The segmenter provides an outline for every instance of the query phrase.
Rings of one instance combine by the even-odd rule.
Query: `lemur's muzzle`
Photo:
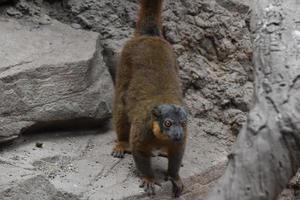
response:
[[[170,137],[174,140],[178,142],[182,140],[184,136],[184,131],[182,127],[173,127],[169,132]]]

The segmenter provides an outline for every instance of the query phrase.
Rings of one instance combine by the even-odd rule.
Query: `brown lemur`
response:
[[[168,160],[168,175],[173,184],[173,192],[176,197],[180,195],[183,189],[183,184],[179,175],[179,172],[185,147],[187,135],[187,113],[183,105],[183,98],[175,55],[170,44],[163,38],[162,34],[161,13],[163,0],[140,0],[140,10],[135,33],[133,38],[128,41],[122,51],[121,56],[116,71],[115,95],[113,109],[113,121],[117,136],[118,141],[113,150],[112,154],[114,157],[123,158],[126,151],[131,151],[138,171],[141,173],[143,182],[141,185],[150,196],[155,194],[154,187],[155,183],[154,174],[151,167],[151,160],[152,150],[163,148],[167,154]]]

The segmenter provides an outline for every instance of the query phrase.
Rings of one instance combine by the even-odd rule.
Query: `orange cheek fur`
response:
[[[168,140],[169,138],[168,136],[161,133],[160,127],[158,122],[156,121],[154,121],[152,127],[153,134],[154,134],[157,139],[162,140]]]

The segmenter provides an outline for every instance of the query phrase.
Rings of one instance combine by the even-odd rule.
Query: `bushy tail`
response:
[[[135,34],[138,35],[159,36],[163,35],[162,34],[161,14],[162,8],[163,0],[140,0],[140,8],[138,20]]]

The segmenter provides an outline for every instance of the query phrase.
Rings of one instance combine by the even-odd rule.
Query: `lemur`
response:
[[[184,107],[183,102],[183,96],[175,56],[172,47],[164,38],[162,34],[162,29],[161,16],[163,0],[140,0],[140,10],[134,37],[127,42],[122,51],[116,71],[115,93],[113,107],[113,122],[115,130],[117,134],[117,143],[112,152],[113,157],[123,158],[126,151],[130,151],[132,153],[136,167],[141,174],[143,182],[142,186],[150,197],[155,194],[155,179],[153,171],[151,167],[151,159],[152,151],[158,148],[163,148],[168,158],[168,175],[173,184],[173,192],[176,197],[180,196],[183,189],[183,184],[179,175],[179,172],[185,148],[187,133],[187,112]]]

